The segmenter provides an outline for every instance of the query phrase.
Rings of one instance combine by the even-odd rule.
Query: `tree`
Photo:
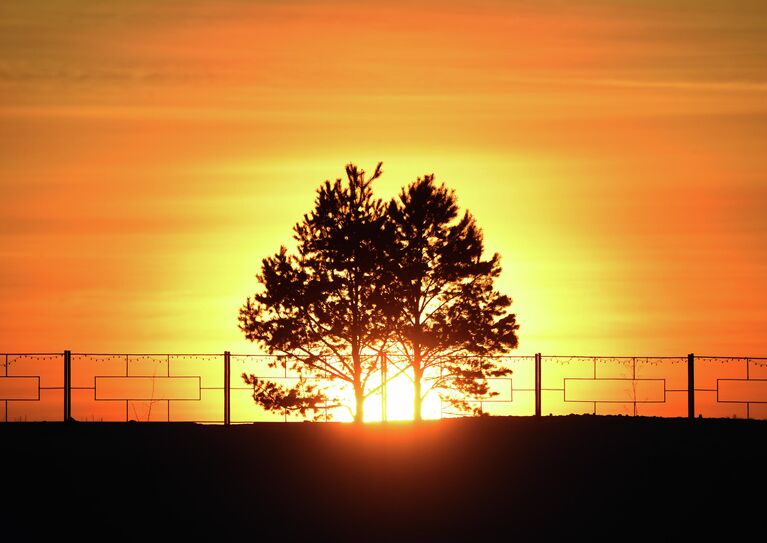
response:
[[[386,216],[387,206],[373,196],[371,184],[382,174],[380,162],[371,177],[366,179],[365,172],[350,164],[346,166],[347,180],[326,181],[318,190],[314,210],[294,226],[294,238],[297,242],[296,254],[289,254],[284,246],[273,256],[263,260],[261,272],[257,277],[261,287],[260,292],[248,298],[239,315],[240,328],[248,339],[266,348],[270,354],[277,354],[300,376],[294,387],[285,387],[253,375],[243,375],[244,380],[253,386],[255,401],[268,410],[317,413],[329,400],[329,391],[316,383],[316,379],[348,383],[354,391],[354,421],[361,422],[364,416],[364,399],[369,394],[368,381],[379,367],[380,347],[385,340],[388,309],[393,243],[393,228]]]
[[[508,311],[512,299],[495,290],[493,283],[501,271],[498,253],[483,261],[483,237],[472,216],[466,211],[460,218],[455,194],[443,185],[436,186],[433,175],[427,175],[408,186],[389,204],[389,216],[395,227],[397,248],[396,284],[392,292],[392,305],[398,307],[397,316],[390,324],[392,336],[412,371],[414,390],[413,418],[420,421],[423,398],[432,390],[438,390],[455,408],[481,415],[481,409],[471,409],[469,400],[485,398],[495,395],[489,388],[488,378],[509,375],[512,371],[499,365],[486,356],[507,352],[518,345],[516,316]],[[435,374],[438,367],[441,373],[430,377],[430,386],[424,391],[424,376],[432,369]]]

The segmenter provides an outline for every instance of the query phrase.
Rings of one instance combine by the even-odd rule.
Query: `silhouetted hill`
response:
[[[261,424],[228,427],[175,424],[34,423],[0,425],[3,533],[12,528],[37,540],[45,534],[82,540],[196,540],[214,537],[225,540],[336,541],[518,541],[569,538],[576,540],[687,540],[690,536],[711,535],[737,541],[751,528],[760,540],[766,534],[761,505],[767,479],[764,463],[767,423],[756,421],[570,416],[566,417],[467,419],[358,428],[342,424]]]

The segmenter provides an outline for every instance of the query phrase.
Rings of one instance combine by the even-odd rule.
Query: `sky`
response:
[[[259,352],[237,328],[237,310],[254,290],[261,259],[291,243],[292,227],[311,206],[320,182],[341,176],[349,161],[371,171],[380,160],[385,166],[375,191],[387,199],[416,177],[431,173],[456,191],[461,207],[474,213],[489,251],[500,253],[504,270],[497,287],[510,296],[521,327],[518,354],[767,356],[767,2],[702,0],[552,1],[264,2],[5,0],[0,5],[0,352]]]

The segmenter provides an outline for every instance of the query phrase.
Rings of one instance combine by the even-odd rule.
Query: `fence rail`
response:
[[[0,353],[0,421],[163,421],[229,424],[271,420],[288,420],[288,414],[266,413],[252,401],[252,388],[244,383],[241,374],[250,374],[289,385],[299,377],[273,356],[223,353],[177,354],[74,353],[67,351],[56,353]],[[493,395],[471,403],[491,415],[558,415],[581,413],[677,417],[725,417],[767,419],[767,358],[720,356],[644,357],[544,356],[539,353],[532,356],[501,356],[492,358],[513,370],[510,376],[488,380]],[[405,360],[385,356],[365,405],[369,420],[390,420],[411,418],[412,392]],[[428,419],[456,416],[436,393],[424,398],[424,414]],[[323,420],[348,420],[351,412],[343,407],[325,407]]]

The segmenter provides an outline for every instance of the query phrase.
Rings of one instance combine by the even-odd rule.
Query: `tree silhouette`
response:
[[[297,254],[291,256],[283,246],[275,256],[263,259],[261,272],[257,277],[262,288],[240,310],[239,321],[246,338],[263,346],[272,354],[279,354],[300,377],[293,387],[284,387],[252,375],[243,375],[244,380],[254,387],[253,399],[268,410],[317,413],[329,400],[329,391],[316,384],[317,379],[348,383],[354,391],[354,421],[361,422],[364,416],[364,398],[369,395],[368,380],[379,367],[381,347],[386,338],[387,308],[392,296],[386,291],[392,284],[393,227],[386,216],[387,206],[373,195],[371,185],[382,173],[380,162],[367,180],[364,172],[352,164],[346,166],[347,180],[326,181],[318,190],[313,211],[294,226],[294,238],[297,242]]]
[[[495,291],[493,283],[500,273],[499,255],[495,254],[488,260],[483,260],[483,237],[472,216],[466,211],[460,218],[455,193],[442,185],[436,186],[433,175],[427,175],[408,186],[389,204],[389,216],[395,227],[398,250],[395,285],[392,304],[398,308],[397,316],[390,324],[391,332],[399,349],[412,369],[414,385],[413,419],[420,420],[423,398],[432,390],[438,390],[444,399],[460,410],[481,415],[481,409],[471,409],[469,400],[492,397],[487,378],[509,375],[511,371],[495,363],[486,356],[506,352],[518,345],[516,317],[507,311],[512,299]],[[429,378],[429,388],[424,391],[424,377],[428,370],[439,366],[442,372]]]

